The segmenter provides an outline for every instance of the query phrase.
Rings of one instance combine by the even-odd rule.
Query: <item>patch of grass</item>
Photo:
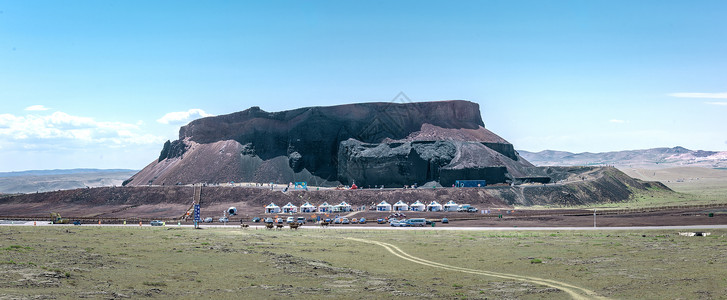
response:
[[[33,284],[23,288],[23,295],[42,295],[56,293],[67,298],[87,297],[90,292],[114,292],[131,295],[140,289],[163,288],[180,298],[196,298],[200,290],[205,290],[205,298],[239,298],[240,287],[244,287],[245,298],[314,298],[322,294],[335,298],[350,298],[352,294],[363,298],[386,299],[399,297],[403,294],[419,295],[423,298],[451,298],[458,292],[458,297],[526,299],[543,298],[564,298],[564,293],[533,283],[516,283],[498,278],[415,263],[393,255],[381,246],[345,239],[352,237],[392,244],[408,254],[421,259],[460,268],[550,279],[593,290],[598,294],[617,299],[643,298],[643,291],[648,290],[654,298],[698,298],[706,292],[716,296],[724,291],[713,283],[727,277],[727,230],[713,229],[710,238],[677,238],[675,230],[533,232],[523,231],[481,232],[433,231],[424,234],[418,231],[348,230],[244,231],[227,228],[211,228],[204,230],[181,229],[175,232],[163,230],[141,230],[137,228],[93,227],[74,228],[79,234],[58,236],[66,228],[48,227],[0,227],[0,244],[34,245],[35,251],[0,251],[0,275],[18,271],[20,262],[32,262],[56,273],[56,278],[70,278],[51,288]],[[21,284],[22,277],[4,277],[5,285]],[[163,239],[181,233],[185,238]],[[216,247],[200,247],[201,242]],[[23,263],[22,268],[30,268],[31,263]],[[587,247],[593,243],[599,243],[599,247]],[[85,251],[91,244],[93,252]],[[462,241],[471,236],[476,239]]]
[[[28,246],[15,245],[11,245],[9,246],[4,248],[0,248],[0,250],[11,251],[20,251],[26,250],[30,250],[34,249]]]

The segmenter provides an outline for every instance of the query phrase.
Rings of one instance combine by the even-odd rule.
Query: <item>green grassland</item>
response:
[[[712,169],[695,167],[682,167],[653,170],[643,169],[622,169],[623,172],[632,177],[647,181],[659,181],[668,187],[671,191],[654,188],[645,191],[641,190],[633,190],[634,194],[628,202],[600,203],[596,205],[578,206],[516,206],[517,210],[556,208],[591,208],[596,207],[604,209],[618,209],[672,206],[684,206],[718,204],[727,204],[727,170]]]
[[[570,295],[559,289],[526,280],[507,279],[420,264],[394,255],[381,246],[349,239],[354,238],[388,243],[417,258],[453,267],[553,280],[593,291],[599,296],[618,299],[665,299],[724,298],[727,293],[727,230],[712,230],[709,237],[683,237],[671,230],[627,231],[480,231],[358,230],[315,229],[276,231],[230,228],[196,230],[176,227],[47,227],[0,227],[0,298],[173,298],[177,299],[210,298],[232,299],[287,298],[375,299],[386,298],[409,299],[417,298],[472,299],[571,299]]]

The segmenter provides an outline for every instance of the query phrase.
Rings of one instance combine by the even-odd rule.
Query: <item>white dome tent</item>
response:
[[[426,206],[426,210],[435,212],[436,211],[441,211],[443,206],[436,201],[432,201]]]
[[[444,207],[444,211],[457,211],[457,210],[459,207],[459,205],[452,200],[451,200],[445,204]]]
[[[352,210],[351,205],[344,201],[339,204],[333,207],[333,211],[336,212],[348,212]]]
[[[377,211],[391,211],[392,208],[391,204],[387,203],[385,200],[381,202],[377,205]]]
[[[332,211],[333,206],[331,205],[326,202],[324,202],[324,203],[318,206],[318,212],[323,213],[327,213]]]
[[[270,204],[265,207],[265,213],[280,213],[281,211],[280,207],[271,202]]]
[[[412,211],[425,211],[426,206],[418,200],[417,201],[410,205],[409,208]]]
[[[283,214],[284,213],[293,213],[297,212],[298,208],[298,207],[294,205],[290,202],[287,203],[287,204],[282,207]]]
[[[303,213],[311,213],[316,211],[317,207],[313,205],[308,202],[307,202],[300,206],[300,211]]]
[[[399,201],[393,205],[394,212],[395,211],[408,211],[409,209],[409,205],[404,202],[401,200]]]

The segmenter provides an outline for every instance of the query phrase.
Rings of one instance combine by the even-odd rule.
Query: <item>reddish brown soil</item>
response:
[[[468,203],[481,209],[491,209],[491,214],[452,212],[406,212],[407,218],[424,218],[438,220],[447,216],[451,224],[436,223],[436,226],[447,226],[466,227],[472,226],[503,227],[593,227],[593,211],[579,210],[531,210],[513,211],[511,207],[494,197],[477,189],[400,190],[380,191],[376,190],[303,192],[297,191],[285,193],[259,188],[203,187],[202,194],[202,217],[219,218],[228,207],[235,206],[240,215],[229,218],[231,222],[239,223],[241,219],[248,221],[253,217],[276,216],[263,214],[263,207],[272,201],[281,206],[289,202],[299,205],[306,201],[318,205],[325,201],[333,205],[346,201],[356,207],[365,206],[385,200],[392,204],[401,199],[409,203],[419,200],[425,203],[435,199],[442,204],[451,199],[461,203]],[[192,188],[184,186],[168,187],[135,187],[83,189],[13,196],[0,199],[0,219],[47,218],[50,212],[58,212],[68,219],[99,220],[106,222],[119,222],[124,219],[153,219],[176,220],[186,212],[192,202]],[[599,211],[596,219],[598,227],[690,225],[706,225],[727,224],[727,205],[707,207],[691,207],[634,211]],[[368,227],[377,219],[389,216],[391,212],[367,211],[356,212],[351,218],[365,217],[369,220]],[[304,216],[309,219],[315,214],[295,214],[291,216]],[[323,217],[334,217],[334,214],[318,214]],[[714,213],[713,217],[706,216],[710,212]],[[335,225],[340,226],[361,226],[357,225]],[[277,214],[282,217],[288,214]]]

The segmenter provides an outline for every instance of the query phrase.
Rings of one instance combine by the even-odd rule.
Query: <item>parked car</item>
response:
[[[384,219],[382,218],[378,218],[380,219],[377,219],[377,223],[380,224],[385,224],[388,222]]]
[[[444,217],[441,222],[444,223],[449,223],[449,222],[448,218]]]
[[[411,218],[413,219],[408,219],[407,222],[408,222],[413,226],[417,226],[422,227],[426,225],[426,219],[422,218]]]
[[[293,223],[295,222],[295,218],[293,217],[288,217],[286,221],[286,223],[291,224],[289,223]]]
[[[73,225],[81,225],[81,222],[78,220],[77,220],[73,222]]]
[[[396,222],[399,221],[397,218],[389,218],[388,221],[390,223]]]
[[[305,217],[298,217],[297,219],[297,223],[301,224],[305,224],[306,222],[306,221]]]
[[[342,218],[341,219],[341,223],[344,224],[350,224],[350,220],[348,218],[344,217]]]
[[[281,218],[276,218],[275,221],[275,223],[283,223],[283,219]]]
[[[435,222],[432,220],[426,220],[426,225],[430,225]]]
[[[359,224],[366,224],[367,219],[366,221],[366,219],[362,217],[362,218],[359,219]]]
[[[324,222],[331,223],[332,222],[330,218],[326,218],[324,221]]]
[[[208,217],[203,220],[205,223],[211,223],[213,222],[213,218],[212,217]]]
[[[413,225],[407,220],[401,220],[399,221],[395,221],[390,223],[390,226],[395,227],[412,227]]]
[[[221,219],[220,217],[218,221],[222,223],[226,223],[230,221],[229,220],[227,217],[222,217]]]
[[[358,224],[358,219],[356,218],[352,218],[351,221],[352,224]]]
[[[267,218],[263,221],[266,223],[273,223],[274,220],[273,219],[268,217],[269,218]]]
[[[341,218],[335,218],[333,223],[336,224],[341,224]]]
[[[164,222],[158,220],[154,220],[150,222],[150,225],[153,226],[164,226]]]
[[[252,220],[252,222],[257,223],[258,223],[262,220],[261,219],[260,217],[254,217]]]

